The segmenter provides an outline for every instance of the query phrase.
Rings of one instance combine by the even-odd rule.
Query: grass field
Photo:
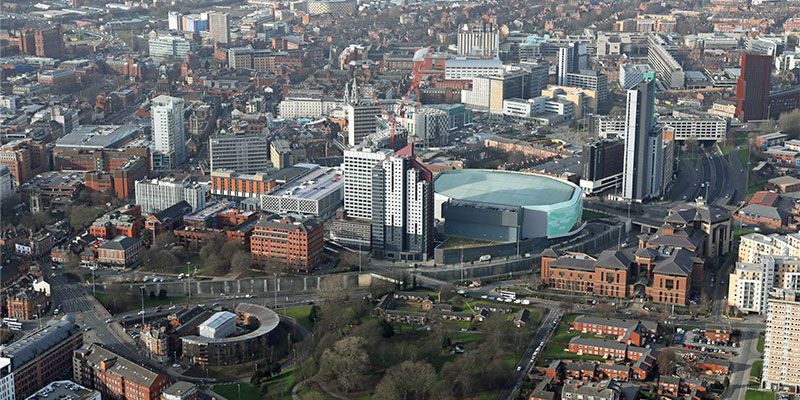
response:
[[[222,384],[213,386],[213,391],[217,394],[229,400],[260,400],[261,396],[257,388],[248,382],[241,382],[243,383],[231,384]]]
[[[608,215],[596,212],[589,210],[583,210],[582,217],[583,221],[590,221],[595,220],[597,219],[608,218]]]
[[[754,378],[760,379],[762,374],[763,368],[763,360],[757,360],[753,362],[751,370],[750,376]]]
[[[292,318],[296,320],[303,326],[310,331],[313,327],[314,323],[310,320],[310,315],[312,307],[310,304],[306,306],[292,307],[279,309],[277,310],[278,314],[287,316]]]
[[[750,389],[749,388],[746,392],[745,400],[774,400],[775,396],[774,393]]]
[[[291,391],[296,382],[293,369],[290,369],[267,380],[262,384],[267,386],[267,393],[273,396],[277,396],[284,399],[291,399]]]
[[[761,332],[758,338],[757,345],[757,351],[761,353],[765,352],[764,351],[765,339],[765,333],[763,332]]]

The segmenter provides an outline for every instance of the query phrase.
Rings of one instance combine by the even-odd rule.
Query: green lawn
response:
[[[458,343],[464,345],[480,341],[482,334],[475,332],[456,332],[452,337],[452,343]]]
[[[294,370],[290,369],[265,381],[262,385],[267,385],[267,393],[273,396],[278,396],[284,399],[291,399],[291,388],[296,384],[296,379],[294,376]]]
[[[476,247],[484,246],[492,244],[492,242],[485,241],[474,239],[455,236],[449,236],[446,241],[438,247],[442,249],[463,248]]]
[[[775,398],[774,393],[750,389],[749,388],[746,392],[745,400],[774,400]]]
[[[217,394],[229,400],[260,400],[261,396],[257,388],[248,382],[241,382],[243,383],[231,384],[222,384],[213,386],[213,391]]]
[[[314,324],[310,318],[310,314],[313,306],[308,305],[306,306],[292,307],[286,308],[282,308],[277,310],[278,314],[287,316],[292,318],[296,320],[303,326],[310,331],[312,329]]]
[[[761,332],[759,335],[757,342],[757,351],[763,354],[764,350],[765,340],[765,333]]]
[[[760,379],[762,374],[763,368],[763,360],[757,360],[753,362],[751,371],[750,376],[754,378]]]
[[[608,215],[589,210],[583,210],[582,215],[583,222],[584,221],[590,221],[598,219],[606,218],[609,216]]]

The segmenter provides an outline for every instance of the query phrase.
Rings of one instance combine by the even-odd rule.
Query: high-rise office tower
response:
[[[644,80],[632,89],[627,91],[625,154],[623,169],[622,197],[631,201],[640,201],[644,199],[660,196],[663,185],[663,177],[661,171],[663,167],[663,146],[660,133],[656,128],[654,113],[655,87],[655,75],[649,72]]]
[[[378,127],[378,123],[377,119],[382,113],[381,106],[373,101],[367,99],[363,99],[346,105],[345,109],[347,114],[348,123],[347,132],[347,145],[352,146],[356,146],[361,145],[365,138],[370,135],[375,133]]]
[[[559,86],[566,86],[567,74],[576,73],[588,67],[587,62],[587,48],[585,43],[576,42],[572,42],[558,49],[557,80]]]
[[[735,115],[742,122],[746,122],[750,120],[759,120],[769,118],[768,102],[771,85],[770,79],[772,68],[772,56],[766,55],[747,53],[742,53],[740,60],[740,64],[741,72],[736,85],[736,106]]]
[[[413,158],[413,145],[408,145],[392,156],[378,163],[372,171],[372,249],[378,257],[407,260],[426,260],[432,256],[433,243],[432,239],[433,225],[433,174]]]
[[[173,169],[183,164],[187,157],[184,128],[184,99],[164,95],[160,95],[152,100],[151,108],[152,122],[152,135],[155,146],[155,153],[153,157],[153,169]]]
[[[272,167],[270,160],[267,137],[261,134],[245,134],[237,135],[228,134],[224,135],[217,135],[209,137],[209,155],[211,171],[225,170],[248,174],[263,172]]]
[[[796,392],[800,387],[800,357],[797,357],[797,350],[800,346],[800,332],[797,328],[800,324],[800,299],[795,291],[787,290],[781,290],[773,294],[769,299],[764,347],[764,360],[761,384],[762,388],[776,391],[781,390]]]
[[[373,214],[373,191],[372,172],[376,165],[393,154],[393,150],[383,149],[354,148],[344,151],[344,157],[342,166],[344,183],[344,207],[349,217],[360,219],[372,220]]]
[[[230,14],[214,12],[209,14],[209,28],[211,40],[218,43],[224,43],[226,44],[230,42]]]
[[[471,56],[493,57],[498,54],[500,40],[498,27],[491,23],[483,23],[485,24],[473,26],[465,26],[457,33],[457,49],[459,56]]]
[[[583,146],[582,154],[583,175],[580,181],[580,185],[586,194],[595,194],[607,190],[618,190],[621,184],[624,154],[624,141],[619,139],[602,139]]]
[[[183,16],[182,14],[176,11],[168,11],[168,26],[169,30],[179,31],[183,31],[183,26],[182,22]]]

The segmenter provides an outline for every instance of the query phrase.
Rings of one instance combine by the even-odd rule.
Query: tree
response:
[[[390,400],[405,400],[409,399],[422,400],[437,398],[435,395],[434,390],[437,375],[435,369],[428,363],[424,361],[405,361],[388,370],[376,388],[375,398]]]
[[[365,341],[362,337],[349,336],[335,342],[333,347],[323,351],[320,361],[320,371],[322,378],[331,381],[342,391],[350,392],[364,387],[365,380],[365,375],[370,369],[369,355],[364,348]]]
[[[242,250],[240,250],[233,254],[230,262],[232,270],[238,273],[242,273],[248,270],[252,264],[251,254]]]
[[[795,110],[780,114],[779,119],[779,124],[783,133],[795,137],[800,133],[800,110]]]
[[[325,303],[340,303],[346,300],[348,298],[343,276],[331,275],[322,279],[319,285],[318,294],[321,300]]]
[[[675,351],[671,349],[664,349],[659,352],[657,360],[658,369],[660,374],[667,375],[671,375],[675,373],[676,369],[675,362],[677,358]]]
[[[71,227],[77,230],[86,226],[93,222],[97,217],[99,215],[98,210],[87,206],[75,205],[76,206],[69,207],[67,211],[67,218]]]
[[[176,236],[170,231],[162,233],[157,236],[153,243],[153,248],[165,248],[170,245],[176,241]]]
[[[156,298],[156,293],[154,291],[150,291],[149,294],[149,299],[151,300],[155,300]]]
[[[158,294],[158,298],[164,300],[165,298],[166,300],[168,296],[167,294],[167,290],[165,289],[160,289]]]
[[[300,396],[300,400],[323,400],[327,398],[324,395],[319,392],[315,391],[311,391],[309,392],[304,394]]]
[[[228,272],[230,267],[229,260],[224,258],[218,254],[212,254],[204,259],[204,265],[207,270],[217,272],[215,273],[223,274]]]

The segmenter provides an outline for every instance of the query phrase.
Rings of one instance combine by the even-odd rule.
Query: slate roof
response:
[[[667,275],[690,276],[694,267],[695,257],[688,251],[682,249],[678,249],[662,260],[657,261],[656,266],[654,269],[654,273]]]
[[[626,270],[630,268],[632,261],[624,252],[617,250],[606,250],[599,255],[595,264],[596,266],[621,270]]]
[[[589,271],[593,271],[595,268],[595,260],[589,257],[585,258],[563,257],[555,260],[550,263],[550,266],[571,269],[575,269]]]

